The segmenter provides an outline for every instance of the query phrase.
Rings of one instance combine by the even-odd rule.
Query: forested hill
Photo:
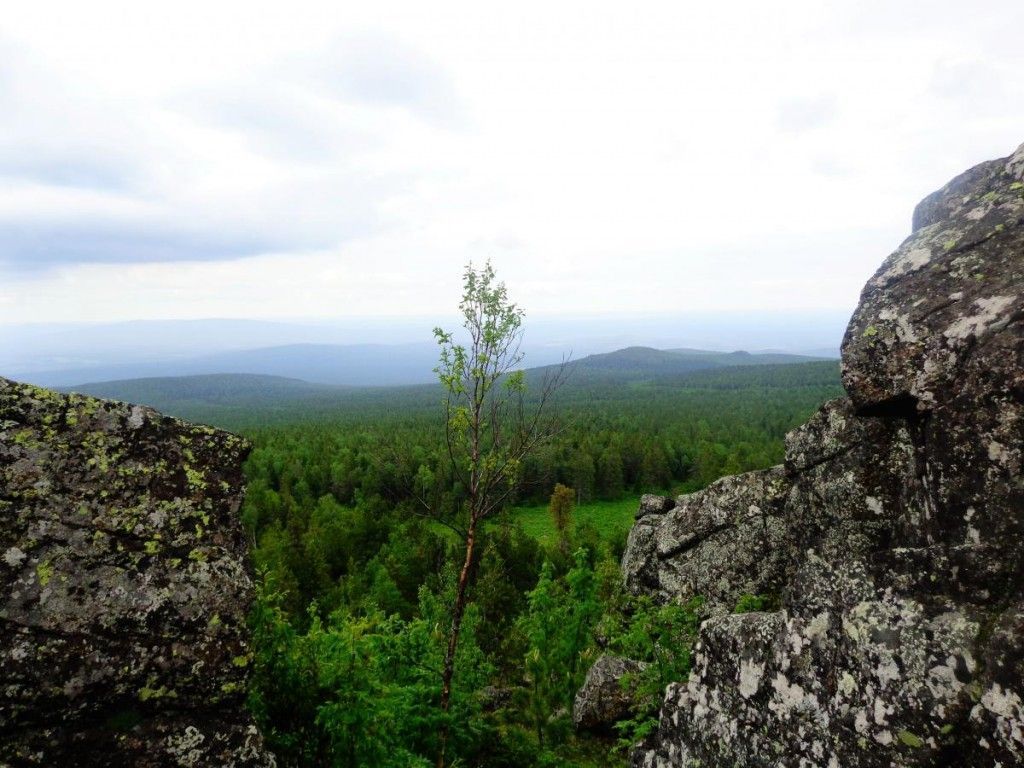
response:
[[[430,412],[437,408],[439,393],[435,385],[392,387],[347,387],[312,383],[294,378],[252,374],[213,374],[189,376],[144,378],[83,384],[67,389],[74,392],[147,405],[174,416],[232,429],[278,423],[325,419],[344,420]],[[635,398],[639,393],[663,398],[678,390],[731,390],[753,388],[824,388],[839,391],[838,362],[780,354],[716,353],[691,350],[665,351],[634,346],[614,353],[595,355],[570,362],[567,380],[559,399],[568,403],[584,400],[614,401]],[[534,390],[553,367],[549,366],[526,371]]]
[[[81,394],[101,393],[105,398],[144,404],[161,409],[163,403],[185,404],[191,402],[227,405],[259,405],[267,400],[282,399],[287,400],[325,395],[337,397],[353,389],[332,385],[315,384],[299,379],[271,375],[224,373],[169,377],[151,377],[110,381],[83,385],[69,388]]]
[[[660,350],[648,347],[634,346],[608,353],[589,355],[572,364],[577,374],[583,373],[592,374],[599,372],[628,378],[642,376],[686,373],[714,368],[810,362],[821,358],[782,353],[751,353],[743,351],[722,352],[688,349],[678,349]]]

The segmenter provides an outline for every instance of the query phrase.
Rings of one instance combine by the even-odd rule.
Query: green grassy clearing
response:
[[[621,500],[613,501],[595,501],[578,505],[574,508],[572,518],[574,526],[584,521],[593,525],[604,540],[609,541],[626,534],[632,525],[639,503],[639,496],[630,496]],[[525,532],[547,546],[557,544],[555,527],[547,505],[513,507],[509,511],[511,519],[521,524]]]

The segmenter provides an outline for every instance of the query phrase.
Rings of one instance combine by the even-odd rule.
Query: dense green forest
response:
[[[255,374],[222,373],[198,375],[128,379],[83,384],[65,389],[88,395],[150,405],[167,414],[238,430],[264,425],[321,420],[336,421],[347,416],[364,423],[369,416],[387,416],[396,411],[406,415],[418,411],[438,415],[438,385],[355,387],[313,383],[295,378]],[[835,361],[775,353],[713,352],[698,350],[659,350],[643,347],[631,347],[608,353],[591,355],[569,363],[571,373],[560,395],[563,401],[598,396],[621,402],[628,390],[645,389],[637,395],[652,395],[658,386],[669,386],[668,395],[679,389],[734,388],[787,386],[787,375],[794,386],[833,385],[837,380]],[[528,382],[534,390],[546,374],[553,370],[551,366],[526,370]]]
[[[432,387],[355,391],[342,402],[325,402],[317,409],[306,399],[268,411],[195,403],[211,422],[244,432],[253,442],[243,520],[253,540],[262,589],[253,620],[255,650],[251,704],[282,766],[425,766],[435,764],[442,718],[450,729],[449,766],[613,765],[624,760],[623,746],[650,729],[663,683],[686,673],[700,605],[660,607],[623,593],[618,568],[629,519],[641,492],[681,493],[699,489],[722,475],[764,467],[782,460],[782,435],[806,419],[821,402],[841,393],[836,362],[711,369],[684,374],[570,378],[555,402],[559,427],[552,441],[521,463],[513,498],[502,513],[487,521],[474,557],[471,596],[456,660],[452,705],[446,717],[437,708],[441,664],[461,549],[461,538],[426,514],[423,502],[454,511],[464,502],[464,491],[445,465],[439,391]],[[603,736],[573,734],[571,701],[591,662],[604,651],[654,661],[637,683],[639,702],[635,718]],[[573,505],[552,517],[546,509],[556,487]]]

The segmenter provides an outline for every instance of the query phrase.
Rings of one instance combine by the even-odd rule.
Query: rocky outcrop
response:
[[[582,686],[575,696],[573,711],[573,725],[580,730],[611,732],[616,723],[631,716],[634,708],[633,692],[636,685],[635,678],[647,665],[629,659],[610,655],[602,655],[591,667]]]
[[[719,481],[698,494],[679,498],[670,510],[644,513],[632,530],[622,565],[627,587],[670,601],[705,596],[710,616],[701,627],[692,674],[666,689],[658,730],[631,755],[636,766],[1007,766],[1024,764],[1024,217],[1024,152],[1023,146],[1011,157],[978,165],[923,201],[914,213],[914,232],[869,280],[844,338],[842,368],[848,397],[825,404],[808,423],[787,436],[785,465]],[[743,593],[770,594],[782,610],[734,615],[730,610]]]
[[[247,668],[251,660],[244,625],[254,591],[246,565],[246,545],[237,515],[243,488],[241,464],[249,448],[239,437],[166,418],[147,408],[57,393],[0,379],[0,669],[0,765],[265,766],[274,764],[245,708]]]
[[[648,592],[664,599],[702,597],[712,612],[732,609],[741,595],[769,592],[777,587],[780,577],[780,540],[784,532],[781,515],[785,486],[783,470],[779,467],[736,477],[724,478],[703,491],[679,498],[674,506],[664,513],[649,513],[641,517],[632,529],[623,558],[623,568],[627,586],[634,592]]]

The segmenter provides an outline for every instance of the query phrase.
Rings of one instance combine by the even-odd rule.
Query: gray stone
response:
[[[631,716],[634,703],[631,691],[635,686],[628,678],[642,671],[645,665],[629,659],[610,655],[602,655],[591,667],[582,686],[576,695],[572,713],[574,726],[579,730],[610,732],[614,724]]]
[[[634,766],[1004,766],[1024,764],[1024,225],[1024,146],[1009,158],[978,165],[923,201],[914,213],[914,232],[869,280],[844,338],[842,368],[848,396],[831,402],[787,437],[785,466],[720,481],[661,516],[644,516],[634,526],[622,564],[627,587],[665,601],[704,595],[717,607],[701,627],[691,675],[666,689],[658,729],[630,755]],[[767,591],[778,595],[779,612],[728,615],[724,610],[737,593]]]
[[[248,666],[251,660],[245,624],[253,595],[245,538],[237,515],[243,492],[242,463],[249,449],[242,439],[209,428],[189,425],[141,407],[57,393],[0,379],[0,578],[4,587],[0,605],[0,666],[4,671],[0,695],[0,765],[273,766],[245,704]]]
[[[679,497],[675,507],[663,515],[642,517],[630,532],[623,560],[625,583],[632,592],[657,594],[660,598],[684,601],[697,596],[704,598],[708,611],[731,611],[742,594],[759,594],[778,591],[783,563],[774,555],[779,552],[779,538],[783,531],[779,513],[788,488],[782,466],[768,470],[722,479],[701,492]]]
[[[645,494],[641,496],[639,507],[635,517],[639,519],[648,515],[662,514],[672,509],[674,505],[674,501],[670,498],[652,494]]]

